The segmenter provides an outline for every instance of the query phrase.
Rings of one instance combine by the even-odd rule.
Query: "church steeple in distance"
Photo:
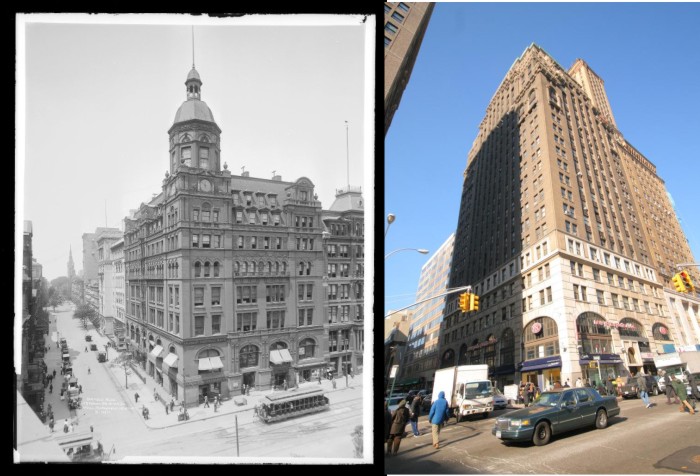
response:
[[[67,272],[69,280],[72,281],[75,275],[74,264],[72,254],[72,245],[69,249],[69,258],[67,268]]]

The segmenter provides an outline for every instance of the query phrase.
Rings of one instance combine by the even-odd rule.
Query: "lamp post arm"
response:
[[[689,266],[693,266],[700,267],[700,263],[680,263],[675,265],[677,267],[675,268],[681,269],[681,268]]]
[[[427,301],[433,300],[433,299],[451,294],[458,292],[466,291],[467,292],[471,292],[471,285],[457,288],[450,289],[445,292],[426,298],[399,309],[393,311],[385,315],[385,319],[386,318],[396,313],[401,311],[412,307]]]

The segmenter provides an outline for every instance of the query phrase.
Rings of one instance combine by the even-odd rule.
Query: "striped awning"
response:
[[[162,354],[163,350],[164,350],[162,346],[158,345],[156,345],[150,353],[152,355],[157,358]]]
[[[282,349],[278,350],[270,350],[270,363],[278,365],[285,363],[293,361],[288,349]]]
[[[165,358],[163,362],[163,364],[164,364],[171,368],[176,367],[178,358],[177,354],[171,353],[169,353]]]

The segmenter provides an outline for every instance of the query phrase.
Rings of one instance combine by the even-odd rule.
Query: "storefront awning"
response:
[[[325,367],[330,364],[324,360],[320,359],[304,359],[299,361],[293,368],[300,369],[307,369],[319,367]]]
[[[270,363],[278,365],[285,363],[293,361],[291,355],[287,349],[283,349],[279,350],[270,350]]]
[[[176,367],[178,358],[177,354],[171,353],[169,353],[164,360],[163,363],[169,367]]]
[[[164,350],[162,346],[158,345],[156,345],[150,353],[152,356],[158,358]]]
[[[224,367],[220,357],[216,356],[217,357],[211,357],[210,359],[212,370],[222,369]]]
[[[212,365],[210,359],[211,358],[199,358],[198,370],[202,371],[203,370],[212,370]]]
[[[520,372],[526,372],[536,370],[559,367],[562,365],[561,358],[560,356],[553,356],[544,358],[531,360],[522,362]]]

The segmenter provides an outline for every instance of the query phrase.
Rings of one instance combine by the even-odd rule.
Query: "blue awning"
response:
[[[521,367],[520,371],[523,372],[557,367],[561,367],[562,364],[560,356],[552,356],[549,357],[521,362]]]

